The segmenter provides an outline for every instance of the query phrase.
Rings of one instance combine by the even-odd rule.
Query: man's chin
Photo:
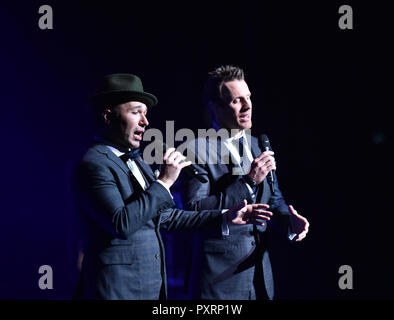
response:
[[[133,141],[129,142],[129,148],[135,149],[140,147],[140,141]]]
[[[240,129],[245,130],[251,129],[252,125],[252,122],[250,121],[248,122],[240,123],[239,125]]]

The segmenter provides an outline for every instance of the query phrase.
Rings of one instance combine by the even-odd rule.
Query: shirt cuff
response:
[[[255,196],[256,196],[253,189],[250,185],[250,184],[246,182],[244,178],[242,178],[242,180],[245,184],[247,188],[248,189],[252,199],[255,200]]]
[[[288,238],[291,242],[297,235],[297,233],[294,233],[290,231],[290,228],[288,231]]]
[[[155,181],[159,183],[167,190],[173,200],[173,197],[169,189],[165,184],[164,182],[158,179]]]
[[[224,214],[227,210],[228,212],[228,209],[224,209],[223,211],[222,209],[222,222],[221,226],[222,232],[222,236],[229,236],[229,229],[227,221],[227,216]]]
[[[254,196],[254,193],[252,188],[249,184],[245,182],[246,185],[252,197]]]

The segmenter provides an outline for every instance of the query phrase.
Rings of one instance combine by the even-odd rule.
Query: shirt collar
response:
[[[236,140],[241,138],[242,137],[243,137],[245,141],[245,130],[242,130],[237,133],[237,134],[232,137],[226,139],[225,142],[227,143],[231,143]]]

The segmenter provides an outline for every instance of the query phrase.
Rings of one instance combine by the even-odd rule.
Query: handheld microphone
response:
[[[259,136],[259,141],[263,151],[271,151],[272,149],[270,145],[269,139],[268,139],[267,135],[264,134]],[[274,176],[272,170],[268,173],[267,177],[267,181],[270,187],[270,190],[273,195],[275,194],[274,183]]]
[[[186,172],[189,176],[197,178],[200,182],[205,183],[209,182],[208,181],[206,177],[201,173],[196,165],[192,164],[191,165],[184,167],[182,170]],[[167,144],[166,143],[162,141],[163,153],[164,154],[168,148]]]

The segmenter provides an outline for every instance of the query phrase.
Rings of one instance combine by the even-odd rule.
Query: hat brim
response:
[[[158,103],[158,99],[153,95],[149,93],[145,92],[129,91],[113,91],[109,92],[104,92],[94,96],[90,100],[94,107],[101,107],[118,105],[124,103],[131,101],[138,101],[143,103],[147,105],[147,107],[153,107]]]

